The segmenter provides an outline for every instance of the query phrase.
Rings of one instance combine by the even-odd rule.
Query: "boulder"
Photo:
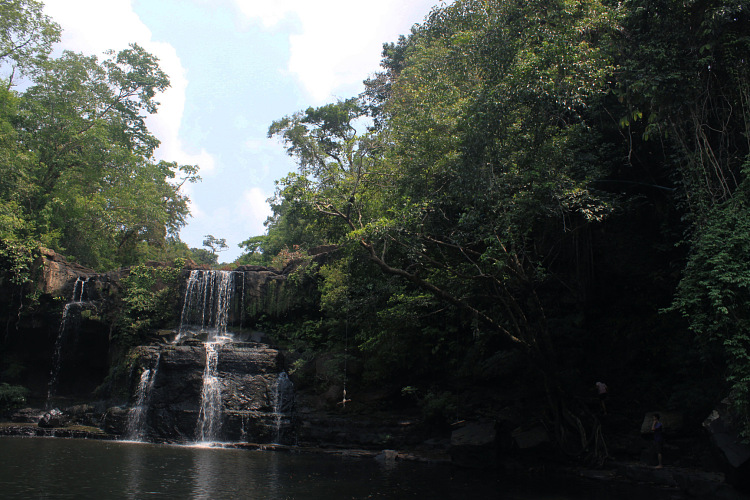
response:
[[[726,471],[727,481],[746,491],[750,490],[750,445],[743,443],[739,433],[739,428],[737,418],[732,408],[732,395],[722,401],[720,405],[715,409],[703,423],[703,427],[707,430],[716,453],[720,457]]]
[[[550,438],[546,430],[543,426],[539,425],[526,430],[520,428],[516,430],[511,434],[517,447],[522,450],[527,450],[548,444],[550,442]]]
[[[478,468],[486,468],[495,466],[497,461],[497,433],[494,421],[475,421],[468,424],[452,432],[449,453],[454,464],[465,467]]]
[[[33,408],[26,408],[15,411],[10,417],[11,421],[17,423],[38,423],[44,415],[43,411]]]
[[[103,408],[97,409],[93,404],[80,404],[82,405],[77,405],[66,408],[64,413],[69,416],[69,420],[73,423],[86,426],[96,427],[100,424]]]
[[[39,421],[37,426],[44,428],[56,428],[64,426],[68,422],[63,412],[56,408],[45,413]]]
[[[72,295],[72,284],[79,278],[88,278],[94,275],[95,271],[75,263],[68,262],[64,257],[50,249],[40,248],[41,258],[40,266],[42,270],[40,277],[39,288],[46,294],[68,297]]]
[[[105,412],[103,422],[104,431],[109,434],[120,435],[124,434],[127,428],[127,424],[128,410],[121,407],[111,407]]]

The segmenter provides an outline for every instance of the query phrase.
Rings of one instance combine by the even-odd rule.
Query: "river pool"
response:
[[[0,499],[133,499],[156,498],[193,499],[358,499],[362,498],[479,499],[550,500],[639,498],[639,500],[674,498],[674,494],[635,486],[575,480],[551,483],[540,479],[513,478],[484,471],[465,470],[445,465],[434,465],[410,462],[383,463],[376,460],[317,454],[174,446],[108,441],[46,438],[1,437],[0,442]]]

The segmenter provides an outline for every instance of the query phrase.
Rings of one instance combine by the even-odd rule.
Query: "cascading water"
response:
[[[285,372],[281,372],[278,376],[275,386],[274,395],[273,411],[275,430],[275,442],[279,443],[281,438],[282,422],[288,415],[290,407],[292,403],[293,393],[293,384]]]
[[[199,442],[214,442],[218,440],[219,435],[221,428],[222,406],[221,387],[221,382],[217,374],[219,348],[223,344],[223,340],[205,343],[206,349],[206,363],[203,375],[203,382],[201,394],[201,405],[196,433]]]
[[[230,271],[192,270],[187,277],[177,337],[171,345],[152,345],[139,347],[144,356],[158,351],[162,353],[158,382],[153,390],[153,395],[131,411],[135,420],[138,406],[151,407],[148,413],[149,429],[157,435],[176,441],[190,441],[206,445],[226,441],[292,442],[293,387],[283,370],[283,360],[278,350],[262,341],[263,335],[255,337],[242,329],[246,321],[244,308],[246,296],[255,299],[268,283],[279,279],[279,274],[266,270],[246,270]],[[143,373],[140,385],[144,388],[153,383],[151,374]]]
[[[207,341],[213,341],[217,335],[224,335],[227,330],[230,312],[235,292],[235,272],[228,271],[192,270],[188,278],[178,334],[176,342],[188,333],[207,333]]]
[[[79,276],[74,284],[71,300],[64,306],[53,353],[52,365],[48,384],[47,407],[51,405],[51,399],[56,393],[58,380],[62,362],[62,350],[64,342],[71,327],[71,309],[78,306],[79,310],[85,302],[83,297],[87,297],[86,290],[86,284],[90,278],[83,279]]]
[[[136,401],[134,406],[129,409],[127,425],[126,439],[134,441],[141,441],[145,438],[146,424],[146,420],[152,391],[158,371],[160,357],[159,353],[153,368],[144,370],[141,375],[138,387],[136,393]]]

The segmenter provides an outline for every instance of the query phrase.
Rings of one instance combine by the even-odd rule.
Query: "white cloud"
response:
[[[187,196],[189,199],[188,205],[190,212],[190,216],[194,219],[202,219],[206,217],[205,211],[195,201],[194,195],[195,189],[195,185],[190,183],[185,183],[180,189],[183,195]]]
[[[264,222],[272,213],[269,204],[265,201],[271,196],[259,188],[255,187],[244,191],[240,200],[237,206],[237,217],[246,236],[259,235],[265,232]]]
[[[274,2],[261,2],[257,0],[233,0],[239,11],[249,19],[258,19],[267,28],[275,27],[283,20],[290,19],[297,22],[300,32],[290,35],[290,57],[287,69],[298,78],[313,100],[319,103],[330,101],[337,92],[345,92],[340,97],[348,97],[352,87],[360,85],[363,80],[378,69],[383,42],[395,41],[400,34],[407,34],[414,22],[420,22],[438,0],[382,0],[376,3],[351,0],[278,0]]]
[[[215,162],[212,156],[203,149],[196,153],[189,152],[179,138],[179,129],[184,110],[186,90],[188,83],[185,71],[174,47],[167,43],[153,41],[151,32],[133,11],[131,0],[45,0],[45,12],[62,26],[63,32],[61,48],[103,57],[104,51],[111,49],[116,51],[124,49],[131,43],[136,43],[159,58],[160,67],[169,75],[172,86],[156,98],[161,103],[158,113],[148,118],[149,129],[162,143],[156,154],[157,158],[184,164],[200,164],[202,174],[210,174],[215,168]]]

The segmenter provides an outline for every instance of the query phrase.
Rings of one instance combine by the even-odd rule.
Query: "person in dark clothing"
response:
[[[606,402],[608,395],[608,388],[606,384],[600,381],[596,381],[595,385],[598,395],[603,415],[607,415]]]
[[[660,413],[654,413],[653,417],[653,421],[651,429],[654,433],[654,441],[657,454],[658,462],[657,468],[663,468],[662,459],[662,454],[664,439],[663,426],[660,420]]]

